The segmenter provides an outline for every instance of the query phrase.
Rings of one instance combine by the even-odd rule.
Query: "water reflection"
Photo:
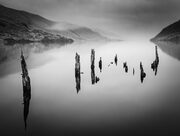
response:
[[[31,55],[33,53],[39,55],[37,54],[43,53],[49,50],[54,48],[58,48],[66,45],[64,44],[52,44],[34,43],[31,43],[27,44],[16,44],[12,46],[2,45],[0,47],[0,77],[5,76],[9,74],[14,74],[12,73],[20,72],[19,70],[19,66],[17,62],[18,59],[19,61],[19,50],[21,50],[22,49],[25,56],[27,57]],[[42,61],[39,61],[37,59],[33,61],[34,63],[30,63],[28,68],[30,69],[36,67],[46,64],[46,63],[51,59],[46,56],[45,57],[40,60]],[[4,69],[5,66],[6,68],[6,70],[2,70]],[[39,62],[35,62],[36,60]]]
[[[135,75],[135,69],[133,67],[133,75]]]
[[[100,56],[99,65],[100,72],[102,72],[102,58]]]
[[[75,75],[76,83],[76,87],[77,93],[80,91],[81,87],[81,76],[80,63],[80,56],[77,52],[76,54],[75,59]]]
[[[157,73],[159,62],[159,58],[158,53],[157,46],[155,46],[155,57],[156,55],[155,59],[151,65],[151,67],[155,73],[156,76],[157,74]]]
[[[91,69],[91,80],[92,84],[98,83],[97,82],[101,79],[95,75],[95,69],[93,69],[95,68]]]
[[[153,44],[137,43],[121,42],[119,43],[109,44],[103,47],[79,46],[72,46],[58,50],[54,50],[50,53],[55,59],[46,65],[33,69],[29,70],[30,62],[22,57],[22,73],[26,73],[31,72],[31,83],[33,80],[33,88],[35,96],[31,102],[30,79],[26,78],[22,75],[23,84],[24,116],[24,120],[25,128],[29,126],[28,117],[30,103],[33,109],[31,111],[31,129],[28,130],[29,135],[68,135],[88,135],[90,131],[95,135],[113,135],[127,134],[121,133],[128,123],[127,131],[140,133],[144,130],[150,130],[148,132],[156,131],[168,118],[173,119],[172,123],[168,123],[168,127],[173,126],[180,114],[177,114],[179,98],[179,74],[180,64],[175,60],[164,54],[161,50],[157,49],[158,57],[161,61],[158,67],[158,73],[156,78],[152,72],[151,65],[155,58],[154,51],[156,48]],[[2,110],[7,116],[3,116],[2,122],[7,122],[6,127],[7,129],[24,132],[19,116],[18,101],[18,90],[20,89],[17,81],[19,73],[17,73],[1,78],[0,82],[1,90],[1,103]],[[47,51],[46,54],[33,57],[33,60],[41,60],[41,58],[49,54]],[[113,65],[116,54],[118,58],[118,66]],[[12,128],[12,117],[14,122],[21,127]],[[14,112],[13,116],[8,116],[10,114],[6,107],[10,108]],[[80,93],[83,87],[83,93],[77,97],[76,90]],[[99,84],[97,75],[100,74],[100,82]],[[147,81],[144,85],[139,82]],[[111,63],[113,63],[110,68],[107,65]],[[92,53],[92,61],[89,60]],[[95,85],[92,86],[92,78]],[[28,65],[28,72],[26,66],[26,62]],[[85,74],[81,76],[82,70]],[[94,52],[90,48],[95,48]],[[35,54],[30,54],[30,58]],[[125,74],[126,70],[130,74]],[[173,99],[173,95],[178,99]],[[3,123],[1,128],[5,127]],[[101,74],[98,70],[103,71]],[[157,113],[158,117],[154,117]]]
[[[27,126],[27,120],[29,112],[29,108],[31,96],[31,91],[30,76],[29,78],[27,67],[24,56],[23,57],[23,53],[21,50],[21,60],[22,76],[23,92],[23,100],[24,108],[24,112],[23,116],[24,114],[24,118],[25,130]]]
[[[100,79],[100,78],[96,76],[95,71],[95,50],[93,49],[91,49],[91,80],[92,84],[93,84],[97,83]]]
[[[159,42],[155,42],[156,45],[164,52],[172,57],[177,59],[180,60],[180,43],[178,42],[171,42],[165,41],[161,41]]]
[[[146,78],[146,73],[144,71],[143,66],[141,61],[140,63],[140,75],[141,83],[143,83],[145,76]]]
[[[117,59],[117,55],[116,53],[114,60],[114,61],[117,67],[118,57]]]
[[[123,65],[123,69],[124,67],[126,74],[128,71],[128,69],[127,62],[124,62]]]

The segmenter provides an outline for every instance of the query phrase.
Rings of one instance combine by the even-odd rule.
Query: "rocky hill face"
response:
[[[180,21],[178,21],[164,28],[158,35],[151,39],[151,41],[166,41],[179,42],[180,40]]]
[[[20,43],[35,42],[54,42],[71,43],[74,41],[73,40],[69,38],[67,38],[59,34],[51,32],[47,29],[46,28],[50,27],[55,24],[57,23],[44,18],[38,15],[33,14],[23,11],[21,11],[5,7],[5,6],[0,5],[0,39],[6,44]]]
[[[65,23],[58,22],[54,22],[37,15],[23,11],[18,10],[9,8],[2,5],[0,5],[0,43],[3,42],[4,44],[11,45],[17,43],[29,43],[33,42],[56,43],[71,43],[76,40],[76,41],[81,40],[91,40],[95,41],[100,40],[107,40],[107,38],[99,33],[89,28],[76,25],[64,22]],[[56,26],[58,27],[53,27]]]
[[[14,9],[9,8],[2,5],[0,5],[0,17],[2,21],[3,21],[3,20],[13,24],[20,25],[18,26],[24,25],[25,27],[27,26],[36,27],[34,26],[39,27],[47,27],[52,25],[56,23],[55,22],[48,20],[42,17],[41,16],[26,12],[27,11],[22,11]]]

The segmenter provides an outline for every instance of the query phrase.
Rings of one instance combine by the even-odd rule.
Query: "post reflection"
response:
[[[27,66],[23,55],[23,53],[21,50],[21,60],[22,76],[23,92],[23,97],[24,111],[23,116],[24,114],[24,118],[25,130],[27,127],[27,120],[29,112],[30,101],[31,97],[31,89],[30,78],[28,74]]]
[[[156,76],[157,74],[157,73],[159,62],[159,58],[158,53],[157,46],[155,46],[155,55],[156,55],[155,59],[151,65],[151,67],[155,73]]]
[[[135,75],[135,69],[133,67],[133,75]]]
[[[145,76],[146,78],[146,73],[144,71],[143,66],[141,61],[140,63],[140,75],[141,83],[143,83]]]
[[[99,65],[100,72],[102,72],[102,58],[100,56]]]
[[[101,79],[95,75],[95,50],[93,49],[91,49],[91,80],[92,84],[98,83],[97,82]]]
[[[123,65],[123,69],[124,67],[126,74],[128,71],[128,69],[127,62],[124,62]]]
[[[81,77],[80,64],[80,56],[77,52],[75,58],[75,73],[76,87],[77,93],[80,91],[81,87]]]
[[[116,53],[114,60],[114,61],[117,67],[118,57],[117,59],[117,55]]]

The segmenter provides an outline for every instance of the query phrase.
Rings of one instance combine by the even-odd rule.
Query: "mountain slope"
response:
[[[43,27],[53,26],[51,25],[55,24],[55,22],[48,20],[38,15],[37,15],[23,11],[18,10],[9,8],[2,5],[0,5],[0,16],[1,20],[7,21],[7,22],[11,23],[20,24],[18,25],[25,24],[28,26],[32,26]]]
[[[38,15],[33,14],[23,11],[21,11],[5,7],[5,6],[0,5],[0,39],[4,41],[5,44],[23,43],[32,42],[48,42],[50,43],[55,42],[68,43],[72,43],[73,41],[72,39],[64,37],[59,34],[51,32],[47,29],[46,28],[50,27],[55,24],[55,22],[48,20]]]
[[[161,31],[158,35],[151,39],[153,41],[180,41],[180,20],[168,26]]]
[[[51,21],[42,17],[41,16],[26,12],[27,11],[22,11],[14,9],[8,8],[2,5],[0,5],[0,39],[6,44],[22,43],[39,42],[50,42],[48,43],[56,42],[67,43],[71,43],[75,40],[107,40],[107,38],[89,28],[76,25],[64,22],[64,23]]]

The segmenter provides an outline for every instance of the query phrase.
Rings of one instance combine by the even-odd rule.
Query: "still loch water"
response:
[[[0,74],[0,135],[5,136],[17,135],[42,136],[58,136],[62,135],[73,136],[78,135],[82,136],[91,135],[109,135],[107,136],[115,135],[150,134],[155,135],[161,134],[165,135],[177,133],[180,123],[180,61],[180,45],[168,43],[162,43],[157,46],[157,52],[159,61],[157,67],[157,75],[150,66],[156,58],[155,44],[148,41],[133,42],[123,41],[121,42],[81,43],[61,46],[57,45],[35,45],[31,44],[27,45],[15,45],[12,47],[2,45],[0,51],[1,51]],[[25,130],[23,110],[24,111],[20,55],[21,46],[25,57],[31,82],[31,96],[27,118],[27,126]],[[81,69],[80,80],[76,80],[75,75],[75,56],[77,52],[80,56],[80,65]],[[91,53],[92,48],[95,52],[95,66],[93,75],[100,80],[92,84]],[[142,83],[140,76],[140,61],[146,75]],[[99,64],[100,56],[102,59],[102,70],[100,73]],[[123,66],[126,61],[128,69],[126,72]],[[117,65],[113,62],[117,53]]]

